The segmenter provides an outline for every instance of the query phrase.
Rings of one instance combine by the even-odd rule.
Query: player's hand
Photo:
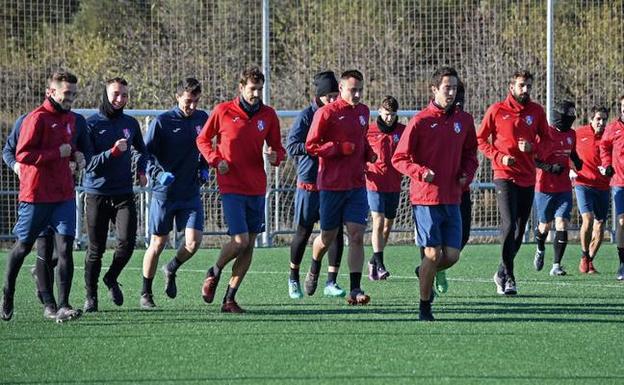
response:
[[[116,151],[120,152],[124,152],[127,151],[128,148],[127,139],[123,138],[125,139],[120,139],[116,141],[113,147]]]
[[[200,184],[204,184],[208,182],[210,178],[210,174],[208,169],[202,168],[201,168],[198,173],[199,180]]]
[[[515,159],[514,157],[509,155],[505,155],[502,159],[502,164],[506,166],[510,166],[514,164],[515,164]]]
[[[218,173],[222,175],[227,173],[229,171],[229,167],[227,161],[223,160],[222,160],[218,163],[217,168]]]
[[[71,151],[72,149],[70,144],[65,143],[60,146],[59,147],[60,157],[63,158],[69,157],[71,155]]]
[[[434,180],[435,174],[433,170],[428,169],[423,175],[423,179],[425,182],[430,183]]]
[[[521,152],[527,152],[527,153],[532,151],[532,147],[531,143],[522,138],[520,138],[518,142],[518,148],[519,148]]]
[[[598,169],[601,175],[608,177],[612,177],[615,173],[614,168],[610,165],[606,167],[599,166]]]
[[[13,170],[17,175],[19,179],[20,176],[20,166],[21,166],[19,162],[15,162],[15,164],[13,166]]]
[[[86,164],[86,161],[83,153],[79,151],[76,151],[74,154],[74,159],[76,163],[78,171],[79,171],[85,168]]]
[[[158,177],[158,181],[161,185],[166,186],[172,184],[175,178],[173,174],[169,172],[162,172]]]
[[[138,179],[140,187],[146,187],[148,182],[147,176],[145,174],[139,173],[138,175]]]
[[[70,173],[75,174],[77,170],[77,163],[74,161],[70,161],[69,164]]]
[[[269,162],[269,163],[274,164],[276,163],[277,159],[277,153],[269,146],[264,152],[265,156],[266,155]]]
[[[467,181],[467,177],[465,173],[462,173],[458,180],[460,185],[461,186],[465,186],[465,185]]]
[[[563,166],[557,163],[553,164],[552,164],[550,168],[550,172],[554,174],[559,175],[563,172],[564,169]]]
[[[343,155],[348,155],[346,156],[353,154],[353,153],[355,149],[355,144],[352,142],[345,141],[340,143],[340,150]]]

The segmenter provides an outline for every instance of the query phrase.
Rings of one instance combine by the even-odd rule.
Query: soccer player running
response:
[[[537,271],[541,271],[544,265],[545,243],[553,221],[555,222],[555,237],[553,242],[554,260],[549,276],[562,276],[567,274],[561,265],[562,260],[568,241],[568,227],[572,205],[572,186],[569,176],[571,159],[574,163],[577,171],[582,168],[582,164],[576,152],[576,134],[572,127],[576,114],[574,103],[565,100],[554,107],[552,113],[553,119],[552,124],[549,128],[549,137],[540,142],[539,151],[537,155],[536,164],[538,168],[536,176],[535,197],[535,206],[539,223],[535,231],[537,242],[537,247],[534,258],[534,266]]]
[[[613,198],[615,209],[617,222],[616,229],[616,238],[618,255],[620,263],[616,276],[617,280],[624,281],[624,159],[621,154],[624,154],[624,94],[619,97],[619,104],[620,116],[606,127],[600,146],[600,153],[603,173],[613,175],[610,184],[613,189]]]
[[[89,243],[85,257],[85,265],[84,275],[86,295],[83,311],[88,312],[98,312],[98,283],[107,242],[110,222],[116,226],[117,244],[110,266],[102,279],[108,290],[109,296],[115,305],[121,306],[125,298],[118,282],[119,275],[132,256],[136,243],[137,221],[137,211],[133,189],[135,177],[132,173],[132,148],[136,153],[138,179],[141,187],[145,187],[148,181],[145,175],[146,149],[138,121],[123,112],[129,98],[127,81],[119,76],[106,80],[98,112],[87,119],[89,137],[95,154],[87,167],[83,183],[85,194],[87,229]]]
[[[366,196],[365,167],[366,162],[374,162],[377,157],[366,140],[366,133],[368,129],[369,109],[366,105],[360,102],[363,94],[363,76],[358,70],[349,70],[342,73],[339,85],[339,96],[336,101],[320,108],[316,113],[306,140],[306,149],[308,153],[319,158],[319,169],[317,183],[320,193],[320,235],[316,237],[313,243],[313,259],[320,261],[336,238],[340,227],[345,223],[349,239],[348,263],[350,271],[350,292],[347,297],[348,304],[363,305],[371,301],[361,288],[361,280],[364,257],[363,238],[368,216],[368,208]],[[309,272],[305,284],[307,293],[313,293],[316,285],[315,277]]]
[[[476,153],[476,141],[474,121],[471,115],[456,107],[454,102],[457,90],[458,76],[456,70],[450,67],[440,67],[431,77],[430,86],[433,96],[430,104],[411,119],[405,130],[392,159],[392,163],[397,170],[410,177],[410,194],[419,245],[424,246],[425,257],[418,269],[420,292],[419,319],[423,321],[434,321],[431,307],[433,296],[432,286],[436,272],[450,268],[458,261],[462,239],[460,205],[462,191],[466,183],[474,177],[478,164]]]
[[[604,237],[604,227],[608,212],[610,196],[609,177],[613,175],[613,167],[601,169],[600,147],[608,117],[608,110],[604,107],[593,106],[591,110],[589,124],[576,129],[576,149],[583,166],[575,178],[575,190],[578,208],[582,219],[581,227],[579,232],[582,255],[579,265],[579,272],[593,274],[597,273],[593,263]]]
[[[400,198],[402,175],[392,166],[392,157],[406,126],[398,122],[397,114],[399,107],[398,101],[392,96],[386,96],[383,100],[378,111],[379,115],[375,122],[370,125],[367,136],[368,143],[378,156],[376,162],[367,164],[366,175],[367,198],[373,222],[371,240],[373,251],[372,257],[368,263],[368,279],[373,280],[386,280],[390,275],[384,263],[384,249],[389,237],[396,216]]]
[[[262,103],[261,99],[265,78],[259,68],[251,67],[242,72],[239,81],[239,96],[230,101],[219,104],[215,107],[197,139],[197,145],[209,164],[217,169],[217,181],[222,199],[223,210],[231,241],[223,245],[218,260],[208,271],[202,287],[202,296],[205,302],[212,303],[221,274],[226,265],[233,260],[232,274],[222,304],[221,311],[227,313],[245,313],[244,309],[239,306],[236,300],[236,294],[251,264],[255,240],[258,234],[264,231],[265,226],[264,219],[265,197],[267,183],[263,159],[264,154],[271,165],[278,166],[285,159],[285,151],[281,143],[279,120],[274,109]],[[268,147],[263,151],[265,141]]]
[[[315,224],[320,218],[319,207],[320,201],[317,183],[318,165],[318,158],[307,153],[305,146],[306,139],[315,113],[321,107],[336,100],[338,93],[338,83],[332,70],[318,73],[314,76],[315,98],[307,108],[300,112],[288,134],[286,148],[290,156],[294,158],[297,164],[297,187],[295,195],[295,216],[294,221],[297,227],[290,249],[290,276],[288,282],[289,297],[293,299],[303,298],[300,282],[300,265],[304,255],[306,246]],[[337,277],[343,251],[343,226],[339,226],[339,231],[335,241],[331,245],[328,252],[329,256],[328,277],[324,290],[324,295],[330,297],[343,297],[347,294],[337,283]],[[317,279],[320,272],[322,261],[312,259],[310,272]]]
[[[41,293],[45,305],[44,316],[60,322],[78,318],[82,311],[73,309],[69,302],[74,267],[73,262],[72,249],[75,232],[75,190],[70,161],[74,161],[79,168],[85,165],[84,153],[76,151],[76,147],[72,142],[76,132],[76,116],[69,112],[76,96],[77,86],[77,77],[69,72],[57,71],[49,78],[47,96],[43,104],[31,112],[23,121],[17,144],[15,157],[20,166],[20,184],[18,218],[14,230],[17,240],[7,257],[7,261],[0,314],[0,318],[7,321],[12,318],[14,310],[14,298],[16,279],[25,258],[32,248],[38,235],[49,226],[54,229],[55,244],[58,254],[58,281],[59,295],[58,308],[50,287]]]
[[[505,100],[496,103],[489,107],[483,119],[477,138],[480,150],[492,163],[497,202],[501,219],[501,260],[498,270],[494,275],[494,280],[498,294],[511,295],[517,294],[516,279],[514,272],[514,260],[521,246],[526,224],[530,214],[533,201],[536,175],[535,155],[538,148],[537,140],[546,138],[548,134],[548,125],[544,109],[538,104],[531,101],[530,96],[534,77],[529,71],[518,71],[510,77],[509,92]]]
[[[191,258],[201,246],[204,224],[204,213],[199,191],[200,185],[208,179],[207,164],[202,160],[196,141],[203,126],[208,118],[207,113],[197,109],[202,90],[200,82],[194,78],[186,78],[178,83],[176,93],[177,106],[159,115],[151,124],[146,137],[146,145],[149,156],[148,169],[152,187],[152,196],[150,207],[149,227],[151,236],[150,243],[143,260],[143,287],[139,305],[146,310],[156,307],[153,298],[152,285],[160,255],[168,241],[175,220],[177,233],[184,230],[184,241],[179,247],[174,257],[162,268],[165,280],[165,293],[170,298],[177,297],[176,273],[180,266]]]

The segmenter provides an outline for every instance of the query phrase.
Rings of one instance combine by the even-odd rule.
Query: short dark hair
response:
[[[201,93],[202,91],[201,87],[201,83],[196,79],[191,77],[188,77],[178,83],[176,88],[176,92],[178,96],[182,96],[185,91],[195,96]]]
[[[353,69],[345,71],[341,74],[341,80],[346,80],[350,78],[353,78],[359,81],[363,81],[364,78],[362,73],[360,71]]]
[[[526,80],[534,80],[534,76],[533,75],[530,71],[523,69],[514,72],[510,78],[510,84],[514,84],[516,79],[519,78],[523,78]]]
[[[590,111],[591,115],[589,116],[593,119],[595,117],[596,113],[600,112],[605,114],[607,119],[608,119],[609,113],[609,111],[607,107],[603,106],[599,106],[593,105]]]
[[[399,105],[397,99],[392,96],[388,95],[382,100],[381,104],[381,108],[383,108],[389,111],[393,112],[397,112],[399,108]]]
[[[265,82],[265,77],[259,67],[255,66],[254,67],[250,67],[243,70],[240,75],[239,83],[244,86],[248,83],[249,79],[254,83]]]
[[[121,77],[114,77],[106,80],[105,85],[107,86],[113,83],[118,83],[125,86],[128,86],[128,84],[127,80]]]
[[[430,79],[430,87],[439,87],[444,77],[452,76],[460,80],[457,71],[452,67],[448,66],[444,66],[437,69],[433,74]]]
[[[78,78],[72,73],[66,70],[56,70],[56,71],[52,73],[48,79],[48,83],[55,82],[66,82],[71,84],[75,84],[78,82]]]

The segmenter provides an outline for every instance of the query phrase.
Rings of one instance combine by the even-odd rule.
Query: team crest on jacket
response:
[[[125,138],[125,139],[129,139],[130,137],[130,130],[128,128],[124,128],[123,130],[123,134]]]
[[[257,127],[258,131],[262,132],[264,130],[265,126],[264,127],[264,122],[263,120],[259,120],[257,123]]]
[[[196,125],[195,128],[197,135],[199,135],[201,131],[201,127],[202,128],[200,125]]]
[[[400,139],[400,138],[399,134],[395,133],[393,136],[393,141],[394,143],[398,143]]]
[[[360,115],[359,117],[359,121],[362,126],[365,126],[366,124],[366,120],[364,116]]]
[[[461,127],[462,129],[460,122],[455,122],[454,125],[454,130],[458,135],[461,131]]]
[[[69,123],[67,123],[66,130],[68,135],[71,135],[72,134],[71,129],[71,127]]]
[[[525,118],[525,121],[529,126],[532,125],[533,121],[533,117],[531,115],[527,115]]]
[[[570,137],[568,137],[567,140],[568,145],[572,145],[572,138]]]

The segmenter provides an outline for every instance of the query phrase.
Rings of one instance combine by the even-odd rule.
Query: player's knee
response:
[[[617,219],[618,224],[620,227],[624,227],[624,215],[619,215]]]
[[[249,247],[250,241],[249,243],[249,238],[246,233],[245,235],[238,235],[234,237],[233,236],[232,243],[233,245],[236,249],[237,253],[241,253],[242,252]]]
[[[201,241],[197,240],[186,240],[185,242],[185,246],[187,250],[191,253],[195,253],[199,248],[201,244]]]

